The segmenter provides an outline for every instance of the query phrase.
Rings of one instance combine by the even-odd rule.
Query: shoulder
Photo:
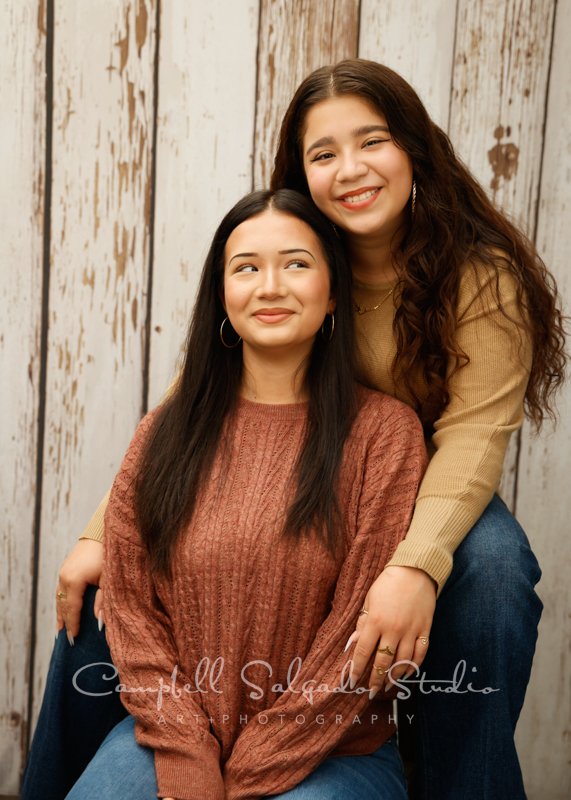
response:
[[[462,265],[460,272],[460,277],[458,297],[458,318],[462,319],[466,314],[494,309],[501,305],[507,304],[516,299],[521,291],[521,283],[512,260],[508,254],[498,249],[488,252],[489,260],[485,260],[476,256]]]
[[[358,385],[357,394],[359,409],[352,430],[352,435],[362,438],[390,438],[400,431],[407,431],[423,440],[423,433],[420,419],[411,407],[390,395]]]

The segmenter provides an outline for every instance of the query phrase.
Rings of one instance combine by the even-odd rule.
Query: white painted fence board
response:
[[[141,412],[153,108],[154,4],[150,0],[78,3],[55,0],[53,176],[46,429],[40,546],[37,663],[34,679],[35,703],[39,703],[54,631],[54,594],[58,569],[67,549],[73,544],[112,479]]]
[[[322,0],[310,2],[306,0],[260,0],[261,6],[258,51],[258,92],[255,128],[254,178],[255,188],[266,188],[269,183],[281,120],[297,86],[310,72],[319,67],[334,63],[340,59],[356,57],[359,14],[359,0]]]
[[[538,438],[531,437],[528,426],[524,429],[518,479],[517,514],[525,528],[533,533],[533,545],[543,571],[539,592],[545,604],[531,682],[518,731],[517,741],[524,768],[524,776],[530,800],[563,800],[571,796],[571,585],[569,575],[571,567],[571,540],[569,533],[571,498],[571,387],[568,383],[559,402],[560,422],[555,431],[548,430]],[[552,60],[537,234],[537,245],[547,264],[556,276],[567,314],[571,314],[571,270],[569,264],[571,245],[571,72],[568,44],[571,40],[571,2],[558,3]]]
[[[359,44],[359,57],[379,62],[395,70],[413,86],[421,98],[433,120],[444,130],[448,130],[450,94],[453,59],[457,0],[410,0],[406,4],[399,0],[361,0],[361,18]]]
[[[450,136],[456,150],[497,204],[502,208],[530,235],[533,231],[537,201],[554,7],[553,0],[478,0],[459,0],[450,123]],[[509,506],[513,508],[517,453],[517,437],[513,437],[506,457],[501,493]]]
[[[149,400],[151,407],[158,402],[175,371],[175,363],[183,341],[205,255],[217,224],[233,204],[252,187],[253,124],[255,101],[258,0],[230,4],[224,0],[212,0],[206,5],[198,0],[174,0],[162,6],[161,22],[155,235],[153,281]]]
[[[0,188],[0,219],[3,225],[0,241],[0,448],[2,459],[0,470],[0,575],[2,674],[0,686],[0,795],[17,793],[28,720],[28,676],[30,655],[33,534],[39,389],[43,214],[45,162],[45,13],[35,0],[27,0],[19,4],[0,4],[0,157],[2,180]]]

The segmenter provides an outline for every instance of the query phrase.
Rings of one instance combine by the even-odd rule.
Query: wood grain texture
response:
[[[548,429],[538,438],[534,438],[526,426],[523,435],[518,477],[517,516],[532,537],[534,549],[543,571],[539,591],[544,607],[531,682],[518,730],[517,742],[523,765],[525,782],[530,800],[562,800],[571,796],[571,609],[571,587],[569,576],[571,561],[571,540],[569,536],[571,453],[571,386],[568,381],[559,403],[560,421],[556,429]],[[571,271],[569,265],[571,246],[571,94],[569,51],[571,36],[571,2],[558,3],[551,70],[538,220],[537,246],[556,277],[567,314],[571,314]]]
[[[223,0],[213,0],[206,6],[197,0],[176,0],[162,6],[159,76],[159,102],[156,203],[150,366],[150,406],[156,404],[173,376],[176,360],[183,341],[205,255],[216,227],[227,210],[251,188],[253,133],[255,102],[258,0],[230,4]]]
[[[444,130],[448,129],[451,82],[452,76],[457,0],[434,0],[428,3],[423,0],[410,0],[406,4],[396,0],[386,0],[381,3],[376,0],[361,0],[361,18],[358,56],[382,63],[396,71],[416,89],[433,120]]]
[[[54,9],[55,26],[52,215],[46,422],[37,619],[38,633],[34,699],[38,706],[54,634],[54,596],[58,569],[67,550],[73,545],[115,473],[141,413],[150,200],[155,11],[154,2],[146,0],[78,4],[57,0]]]
[[[255,130],[254,176],[255,188],[266,188],[269,183],[280,123],[295,90],[304,77],[316,68],[330,64],[342,59],[356,57],[359,19],[359,0],[260,0],[260,25],[258,47],[258,88]]]
[[[538,194],[543,132],[554,6],[553,0],[480,0],[476,3],[465,0],[459,0],[450,123],[450,136],[456,150],[497,204],[529,234],[533,234]],[[518,437],[513,436],[506,458],[501,494],[511,508],[514,503]]]
[[[20,3],[0,4],[0,151],[2,182],[0,189],[0,218],[2,222],[0,246],[0,449],[2,456],[0,471],[0,597],[2,608],[0,627],[2,678],[0,686],[0,793],[16,793],[23,761],[28,719],[28,675],[30,662],[32,571],[39,393],[45,150],[45,8],[35,0],[26,0]]]

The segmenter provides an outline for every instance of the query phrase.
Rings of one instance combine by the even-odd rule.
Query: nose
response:
[[[285,291],[282,279],[282,270],[271,266],[260,272],[260,281],[257,293],[259,297],[272,298],[284,296]]]
[[[337,165],[338,163],[337,178],[338,181],[350,181],[356,178],[360,178],[366,175],[368,168],[361,156],[360,151],[351,151],[338,156]]]

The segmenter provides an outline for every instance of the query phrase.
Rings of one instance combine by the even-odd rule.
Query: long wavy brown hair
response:
[[[555,281],[529,240],[494,206],[481,186],[458,159],[446,134],[432,121],[415,91],[404,79],[386,66],[363,59],[350,59],[314,71],[300,84],[283,118],[271,182],[271,188],[289,187],[310,195],[303,165],[302,143],[306,116],[312,106],[332,96],[351,95],[360,97],[385,117],[393,140],[411,159],[417,190],[413,224],[409,207],[407,229],[392,255],[399,277],[395,292],[398,300],[393,329],[398,351],[393,364],[394,379],[406,387],[428,431],[449,401],[449,377],[470,361],[461,350],[456,339],[456,311],[462,267],[472,265],[481,283],[485,282],[480,266],[493,269],[491,287],[502,314],[511,319],[502,304],[499,287],[500,269],[506,269],[515,277],[519,309],[532,345],[532,364],[525,399],[525,413],[538,430],[546,416],[555,418],[554,395],[564,380],[566,361],[564,323]],[[418,390],[419,380],[428,389],[421,395]]]

